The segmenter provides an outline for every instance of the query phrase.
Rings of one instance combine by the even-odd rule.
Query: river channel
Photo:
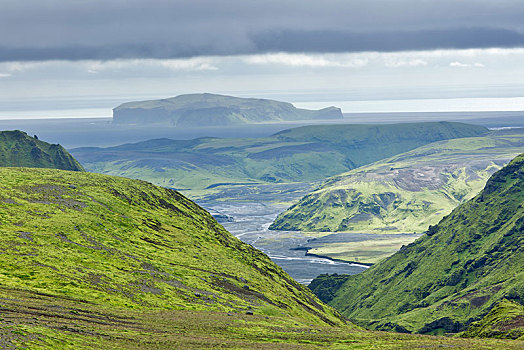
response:
[[[200,204],[218,218],[222,225],[235,236],[265,253],[278,265],[282,267],[289,275],[302,284],[307,284],[318,275],[327,273],[350,274],[357,274],[368,268],[367,266],[305,255],[304,247],[314,246],[314,238],[297,231],[276,231],[268,230],[269,226],[280,212],[286,209],[286,206],[269,203],[223,202],[209,202]],[[344,240],[363,240],[362,234],[354,234],[353,238],[346,233]],[[229,221],[225,218],[229,216]],[[330,236],[338,236],[334,234]]]

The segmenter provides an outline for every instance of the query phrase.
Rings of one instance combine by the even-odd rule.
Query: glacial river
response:
[[[299,248],[306,246],[311,246],[311,237],[295,231],[272,231],[267,229],[280,212],[286,209],[286,206],[263,203],[249,203],[235,202],[231,203],[209,202],[200,204],[212,213],[230,216],[233,221],[228,222],[220,220],[222,225],[235,236],[267,254],[276,264],[280,266],[299,283],[307,284],[314,278],[320,274],[328,273],[349,274],[356,274],[365,270],[367,266],[336,261],[328,259],[308,256],[305,255],[306,251]]]

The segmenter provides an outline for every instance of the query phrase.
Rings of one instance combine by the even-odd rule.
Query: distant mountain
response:
[[[517,155],[524,152],[524,128],[503,132],[493,132],[483,137],[472,137],[434,142],[415,149],[333,177],[325,181],[320,188],[308,194],[287,210],[279,215],[269,228],[279,230],[326,231],[332,232],[341,231],[373,232],[378,233],[420,233],[427,230],[429,225],[434,225],[458,205],[476,195],[484,186],[488,178]]]
[[[312,282],[318,294],[343,314],[359,324],[376,329],[439,334],[446,332],[458,332],[466,329],[469,324],[483,317],[504,298],[524,305],[524,153],[491,176],[483,190],[474,198],[458,207],[435,226],[431,227],[424,236],[360,274],[346,277],[345,281],[339,276],[332,282],[330,277],[322,276],[321,280]]]
[[[440,122],[442,123],[414,123],[383,125],[322,125],[293,128],[265,138],[235,139],[202,138],[191,140],[180,140],[160,139],[106,148],[81,148],[70,150],[89,171],[143,179],[163,186],[183,189],[188,189],[201,195],[202,191],[214,193],[231,185],[239,184],[282,183],[317,181],[396,154],[407,151],[434,141],[464,137],[485,135],[489,131],[483,127],[459,123]]]
[[[260,123],[320,119],[343,119],[341,109],[334,107],[330,107],[319,110],[309,110],[296,108],[290,103],[264,99],[243,98],[205,93],[203,94],[188,94],[166,99],[133,102],[125,103],[113,109],[113,122],[117,124],[163,124],[180,127],[224,126],[251,123]]]
[[[57,144],[50,144],[39,140],[35,137],[32,137],[21,131],[16,130],[14,131],[0,131],[0,166],[5,167],[24,167],[47,168],[51,168],[76,171],[84,171],[83,167],[61,146]]]

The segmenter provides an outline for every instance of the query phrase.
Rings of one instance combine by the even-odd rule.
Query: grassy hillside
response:
[[[205,93],[203,94],[188,94],[166,99],[134,102],[125,103],[113,109],[113,122],[119,124],[164,124],[179,127],[219,126],[252,123],[318,119],[342,119],[343,115],[339,108],[331,107],[319,110],[308,110],[296,108],[290,103],[264,99],[243,98]]]
[[[463,339],[380,332],[368,332],[349,326],[335,326],[303,324],[287,317],[256,315],[207,311],[177,310],[151,310],[109,309],[77,300],[16,290],[0,289],[2,300],[2,318],[0,322],[0,346],[6,349],[138,349],[237,349],[308,349],[411,349],[448,347],[455,349],[497,349],[512,350],[522,349],[523,341],[483,339]]]
[[[463,340],[364,332],[349,324],[330,308],[320,303],[312,293],[294,281],[263,254],[230,235],[205,211],[178,193],[140,181],[95,174],[31,168],[1,168],[2,185],[0,192],[0,245],[2,252],[0,267],[0,297],[2,312],[0,319],[0,347],[42,349],[158,349],[173,348],[198,349],[216,347],[242,349],[249,348],[270,349],[375,348],[384,349],[430,347],[442,344],[461,349],[494,348],[518,349],[514,342]]]
[[[268,138],[231,139],[203,138],[185,141],[178,141],[166,139],[151,140],[139,143],[107,148],[79,148],[71,151],[89,171],[142,179],[167,187],[177,188],[194,198],[220,193],[235,186],[317,181],[401,152],[404,152],[433,141],[461,137],[478,136],[487,133],[487,129],[478,126],[444,122],[442,123],[422,123],[391,125],[336,125],[301,127],[282,132]]]
[[[61,146],[57,144],[50,144],[29,136],[25,133],[16,129],[15,131],[0,131],[0,166],[5,167],[12,167],[16,166],[42,168],[51,168],[76,171],[84,171],[83,167]]]
[[[475,196],[483,187],[490,175],[518,154],[524,152],[524,129],[503,132],[493,132],[489,135],[481,137],[472,137],[435,142],[328,179],[320,188],[308,194],[279,216],[269,228],[283,230],[326,231],[348,231],[382,233],[416,232],[420,233],[426,231],[430,225],[434,225],[459,204]]]
[[[334,313],[320,305],[308,290],[293,280],[263,254],[229,234],[207,212],[178,193],[143,182],[95,174],[21,168],[2,168],[0,172],[2,184],[0,191],[1,244],[3,253],[0,274],[1,286],[79,299],[85,302],[137,309],[144,308],[241,311],[252,310],[257,313],[283,313],[316,323],[338,324],[343,323]]]
[[[44,169],[1,168],[2,185],[0,192],[0,245],[2,252],[0,263],[0,297],[2,313],[0,320],[0,347],[40,349],[164,349],[168,348],[297,349],[353,348],[404,349],[445,345],[459,349],[516,349],[523,344],[506,341],[467,340],[365,332],[347,323],[330,308],[322,304],[304,287],[294,281],[263,254],[230,235],[205,211],[176,192],[139,181],[93,174]]]
[[[472,322],[486,315],[491,308],[504,298],[524,304],[524,206],[524,153],[492,176],[481,193],[471,200],[459,206],[436,226],[432,226],[427,234],[359,275],[349,276],[345,282],[339,284],[329,304],[357,323],[376,329],[420,332],[427,333],[457,332],[463,330]],[[329,278],[324,277],[324,283],[331,283]]]
[[[463,333],[463,336],[468,337],[488,337],[514,339],[519,339],[524,340],[524,306],[515,302],[509,301],[504,299],[497,304],[488,314],[479,321],[475,322],[468,327],[467,331]]]

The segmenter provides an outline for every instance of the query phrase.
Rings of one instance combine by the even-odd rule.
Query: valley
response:
[[[456,208],[436,225],[431,227],[424,236],[360,274],[352,276],[322,276],[312,282],[315,293],[355,322],[373,329],[439,334],[464,331],[474,321],[479,320],[494,308],[501,306],[503,317],[509,320],[515,317],[513,307],[503,307],[506,299],[522,304],[523,296],[523,279],[521,266],[523,259],[522,241],[523,225],[524,180],[522,176],[524,167],[524,154],[521,154],[492,176],[479,194]],[[523,328],[515,321],[515,328]]]
[[[270,253],[271,258],[304,284],[320,273],[354,273],[362,268],[349,268],[341,261],[367,265],[375,263],[413,241],[459,204],[475,195],[484,185],[490,175],[524,149],[524,128],[493,131],[463,124],[415,123],[377,126],[346,125],[344,139],[338,136],[339,127],[326,125],[303,127],[282,131],[270,137],[229,139],[209,138],[178,140],[161,139],[107,148],[78,148],[71,151],[91,171],[142,179],[181,191],[212,212],[216,210],[235,219],[238,210],[248,210],[240,215],[253,221],[252,233],[245,235],[238,222],[223,222],[225,227],[246,242],[251,244],[260,237],[254,246],[266,252],[269,248],[262,245],[284,240],[276,237],[288,237],[292,231],[299,244],[288,244],[286,250],[279,249],[280,260]],[[319,269],[304,269],[300,259],[308,261],[329,258],[334,266],[323,263]],[[436,131],[435,127],[441,128],[440,140],[422,139],[426,129]],[[416,140],[399,137],[406,129],[418,135]],[[356,166],[353,170],[322,180],[325,176]],[[388,140],[388,147],[380,146],[383,153],[377,153],[376,147],[383,139]],[[358,165],[366,162],[358,159],[386,158],[371,164]],[[321,236],[330,237],[316,240],[314,246],[306,242]],[[276,217],[270,218],[263,213],[268,209]],[[261,212],[249,208],[250,203]],[[446,129],[454,134],[445,136]]]
[[[73,150],[87,169],[150,180],[171,188],[160,188],[143,181],[86,172],[81,164],[59,145],[52,145],[19,131],[1,133],[4,156],[1,171],[4,186],[0,191],[4,255],[2,278],[4,295],[18,295],[16,302],[5,297],[6,325],[1,327],[4,344],[46,344],[53,347],[80,348],[85,338],[97,334],[99,346],[148,347],[185,345],[196,348],[223,341],[233,346],[295,347],[343,344],[351,338],[357,348],[366,345],[368,340],[345,316],[339,297],[352,278],[359,279],[396,256],[438,229],[431,225],[480,190],[491,175],[524,149],[523,129],[492,130],[460,123],[414,123],[390,125],[321,125],[287,129],[263,138],[202,138],[186,140],[157,139],[107,148],[88,147]],[[463,331],[464,336],[489,336],[486,327],[509,338],[519,329],[504,333],[504,324],[497,323],[500,315],[509,321],[518,310],[511,304],[501,304],[495,316],[486,315],[477,328],[464,328],[472,320],[435,321],[420,328],[416,317],[367,322],[349,315],[351,321],[369,328],[400,332],[441,333]],[[433,340],[406,337],[397,346],[404,349],[407,344],[432,344]],[[42,168],[67,167],[80,175],[51,169],[9,168],[25,164]],[[450,340],[460,348],[479,347],[475,340]],[[395,349],[388,333],[373,344]],[[328,226],[333,217],[343,217],[351,226]],[[308,285],[319,298],[342,312],[323,306],[304,285]],[[309,199],[324,191],[330,198],[326,201]],[[361,197],[352,199],[354,208],[343,202],[357,191]],[[266,335],[266,339],[253,338],[253,328]],[[197,200],[200,207],[174,190],[179,190]],[[239,336],[225,336],[222,324]],[[379,207],[377,211],[365,196],[368,192]],[[373,214],[379,220],[366,223],[362,218]],[[285,334],[269,334],[276,324]],[[352,170],[323,178],[344,168]],[[37,322],[29,322],[30,315],[38,315]],[[126,332],[126,337],[118,336],[114,329]],[[332,215],[343,207],[351,211]],[[57,258],[61,251],[68,251],[67,257]],[[155,333],[171,334],[161,340]],[[304,335],[290,339],[289,332]],[[165,317],[166,323],[155,322],[158,317]],[[187,323],[197,322],[198,328],[188,327]],[[292,222],[300,222],[304,227],[293,227]],[[298,211],[305,218],[292,217]],[[92,322],[103,318],[103,325]],[[307,226],[312,222],[325,226]],[[428,139],[429,130],[436,133]]]
[[[371,345],[380,348],[426,347],[444,340],[437,338],[367,333],[356,327],[334,309],[325,306],[303,285],[311,283],[311,289],[322,300],[343,311],[338,303],[340,291],[352,277],[359,278],[415,243],[420,234],[364,231],[349,232],[274,230],[269,229],[280,213],[320,184],[318,180],[287,182],[277,181],[215,182],[194,192],[204,210],[177,192],[142,181],[84,172],[80,165],[78,174],[51,169],[0,167],[3,185],[0,191],[0,215],[4,255],[1,275],[4,315],[0,322],[1,346],[84,348],[159,348],[168,347],[202,348],[220,342],[234,348],[315,348],[345,346],[349,343],[359,348]],[[481,136],[450,139],[429,143],[386,159],[387,167],[392,164],[449,161],[456,158],[478,161],[480,149],[489,150],[484,159],[517,151],[521,146],[522,138],[519,130],[489,132],[479,129]],[[216,141],[220,150],[247,144],[255,153],[305,143],[299,140],[265,140],[256,147],[253,140],[198,139],[185,141],[157,140],[123,147],[130,154],[145,145],[162,154],[173,147],[210,147]],[[409,328],[411,320],[372,326],[380,329],[440,334],[465,329],[443,321],[421,329]],[[50,145],[18,131],[4,134],[16,138],[4,154],[25,154],[28,159],[37,151],[27,152],[37,145],[43,150]],[[450,339],[445,342],[456,348],[518,347],[517,343],[480,342],[475,339]],[[46,157],[50,163],[67,158],[71,164],[78,164],[69,154],[60,152]],[[380,175],[380,161],[355,168],[354,173],[368,168]],[[484,328],[506,329],[487,315]],[[324,182],[322,186],[331,185],[348,176],[344,174]],[[509,304],[496,313],[514,315],[513,308]],[[472,328],[464,336],[487,335]],[[350,318],[354,323],[371,327],[360,319]],[[101,153],[110,160],[115,154]],[[222,224],[217,224],[208,211]]]
[[[473,197],[482,189],[489,176],[524,150],[524,129],[511,129],[492,132],[488,135],[480,137],[460,138],[432,143],[407,152],[399,154],[330,178],[323,182],[318,189],[306,195],[280,215],[269,229],[286,230],[319,231],[349,231],[383,233],[421,233],[427,230],[430,225],[434,225],[459,204]]]
[[[524,342],[524,1],[448,0],[257,1],[9,0],[1,1],[0,34],[0,350],[372,350],[523,350]]]
[[[53,348],[70,349],[151,349],[176,348],[197,349],[220,346],[227,348],[280,349],[362,348],[401,349],[447,346],[459,349],[518,349],[522,343],[510,340],[449,338],[365,331],[349,322],[333,309],[321,303],[309,290],[293,280],[265,255],[230,235],[205,211],[178,193],[140,181],[89,173],[45,169],[0,167],[3,185],[0,191],[1,245],[3,249],[0,296],[3,311],[0,321],[0,343],[2,347],[41,349]]]
[[[321,181],[326,178],[433,142],[455,138],[481,136],[490,132],[486,128],[475,125],[447,122],[429,122],[425,123],[415,123],[372,125],[361,124],[323,125],[305,126],[283,130],[269,137],[249,138],[217,138],[205,137],[187,140],[157,139],[105,148],[89,147],[71,149],[71,153],[90,171],[112,175],[143,179],[162,186],[179,189],[195,200],[223,189],[220,185],[271,184]],[[229,198],[221,196],[225,201]]]
[[[323,273],[354,274],[364,271],[368,266],[306,255],[308,251],[305,247],[316,246],[314,242],[320,236],[307,234],[297,231],[272,231],[267,228],[275,218],[285,207],[269,202],[234,202],[230,203],[218,202],[199,203],[214,215],[220,214],[228,217],[230,221],[219,220],[226,230],[244,242],[249,244],[265,253],[274,262],[281,267],[298,282],[306,285],[321,272]],[[353,239],[365,238],[374,239],[369,235],[354,234]],[[331,241],[327,236],[322,236],[323,240]],[[351,238],[345,237],[346,241]]]

